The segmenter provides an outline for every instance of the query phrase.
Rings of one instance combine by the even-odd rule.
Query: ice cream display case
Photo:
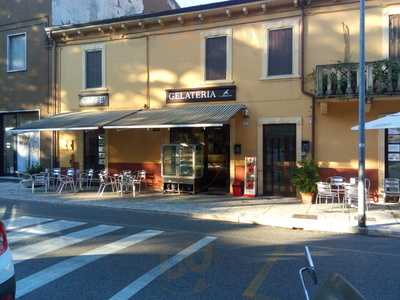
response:
[[[201,182],[204,172],[204,153],[203,146],[200,144],[187,145],[189,144],[168,144],[162,146],[162,158],[161,156],[162,164],[163,192],[171,192],[182,193],[180,192],[196,193],[200,190]]]

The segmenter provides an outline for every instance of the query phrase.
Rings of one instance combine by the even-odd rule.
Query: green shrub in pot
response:
[[[314,195],[317,189],[316,184],[320,179],[319,173],[319,169],[315,162],[311,160],[304,160],[298,163],[296,167],[292,169],[291,174],[291,181],[292,183],[300,194],[303,202],[311,202]]]

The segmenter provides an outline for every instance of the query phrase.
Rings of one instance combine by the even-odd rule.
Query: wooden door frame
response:
[[[302,156],[301,152],[302,130],[302,117],[266,117],[264,118],[259,118],[257,126],[257,168],[258,186],[257,193],[262,196],[264,191],[263,185],[263,181],[264,176],[263,165],[264,165],[263,160],[264,159],[263,154],[263,143],[264,145],[263,136],[263,131],[264,125],[281,124],[292,124],[296,125],[296,160],[301,162],[301,156]]]

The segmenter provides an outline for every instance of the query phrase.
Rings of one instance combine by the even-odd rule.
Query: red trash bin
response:
[[[233,192],[233,196],[234,196],[238,197],[243,196],[243,192],[244,184],[242,181],[236,180],[232,185]]]

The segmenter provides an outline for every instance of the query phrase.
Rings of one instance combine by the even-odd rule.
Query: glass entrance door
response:
[[[96,171],[104,170],[106,163],[106,151],[105,136],[104,132],[100,131],[86,131],[84,134],[84,164],[85,170],[92,169]]]
[[[263,189],[265,195],[290,196],[295,196],[295,190],[290,181],[289,173],[291,168],[295,166],[296,162],[296,124],[272,124],[263,126]]]

